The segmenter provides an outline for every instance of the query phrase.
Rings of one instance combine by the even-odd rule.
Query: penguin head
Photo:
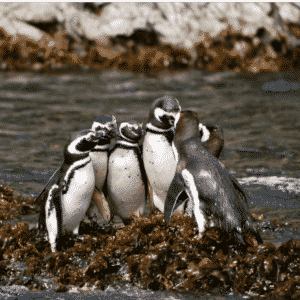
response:
[[[223,129],[215,125],[204,125],[200,123],[199,126],[199,131],[201,139],[201,140],[204,144],[204,147],[212,154],[218,158],[220,155],[224,147],[224,134]]]
[[[192,111],[187,110],[180,113],[180,117],[178,121],[175,124],[176,129],[175,134],[174,142],[186,140],[193,137],[199,137],[199,121],[197,113]]]
[[[178,100],[174,97],[170,95],[167,95],[162,97],[155,100],[154,101],[151,106],[149,116],[149,122],[153,125],[161,129],[167,129],[172,128],[178,119],[180,115],[181,107]]]
[[[85,140],[89,142],[97,142],[99,139],[99,134],[91,129],[85,128],[79,131],[72,134],[71,138],[72,142],[73,142],[78,139],[78,141],[81,140]]]
[[[65,162],[70,163],[79,159],[83,156],[88,155],[89,151],[96,146],[96,145],[99,141],[99,134],[96,132],[90,129],[84,129],[72,135],[72,141],[65,146],[64,152]]]
[[[136,143],[142,138],[144,131],[142,127],[143,125],[144,124],[137,119],[134,118],[130,120],[131,121],[121,123],[119,127],[119,137],[122,139],[128,140],[128,141]]]
[[[109,114],[102,114],[101,116],[97,117],[92,126],[91,130],[97,133],[99,137],[100,140],[104,140],[109,139],[116,137],[117,131],[117,124],[116,119],[113,115]]]

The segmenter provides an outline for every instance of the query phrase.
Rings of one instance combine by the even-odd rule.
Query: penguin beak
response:
[[[97,130],[98,139],[105,139],[103,138],[107,137],[108,133],[107,135],[107,131],[108,130],[102,129],[98,131]]]
[[[98,132],[94,131],[91,131],[92,135],[91,136],[91,141],[97,141],[99,139]]]
[[[133,126],[131,131],[135,136],[136,137],[141,136],[143,132],[142,128],[138,126],[134,126],[134,128]]]
[[[174,126],[175,122],[175,118],[172,116],[167,116],[168,121],[171,126]]]

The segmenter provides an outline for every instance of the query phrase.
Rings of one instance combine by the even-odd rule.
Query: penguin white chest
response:
[[[146,172],[151,185],[153,190],[153,198],[155,206],[161,211],[164,212],[164,205],[168,190],[171,183],[174,177],[177,163],[173,151],[172,146],[164,135],[160,134],[155,134],[147,132],[145,136],[143,147],[143,158]]]
[[[114,208],[115,213],[122,218],[128,218],[132,214],[143,214],[145,207],[145,186],[143,180],[139,161],[136,152],[131,149],[118,148],[110,155],[109,160],[107,181],[108,197]]]
[[[98,151],[96,152],[91,152],[90,155],[93,164],[95,175],[95,181],[96,187],[100,190],[102,190],[106,179],[107,173],[108,155],[107,151]]]
[[[78,226],[80,222],[83,218],[89,206],[94,188],[95,188],[95,179],[93,165],[91,161],[84,166],[75,170],[71,179],[70,178],[68,189],[66,193],[62,195],[62,205],[63,227],[65,229],[68,231],[72,231]]]

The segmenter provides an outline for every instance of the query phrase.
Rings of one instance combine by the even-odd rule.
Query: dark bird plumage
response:
[[[240,191],[237,181],[232,179],[223,164],[203,147],[203,143],[199,134],[199,123],[198,116],[195,112],[189,111],[185,111],[181,116],[177,124],[174,141],[174,151],[177,151],[178,158],[178,162],[175,175],[167,194],[164,213],[166,223],[168,224],[173,212],[180,203],[178,199],[183,190],[187,193],[192,204],[189,213],[195,217],[200,235],[204,230],[208,216],[212,216],[217,225],[229,232],[234,233],[242,242],[245,233],[249,232],[255,236],[258,242],[262,242],[261,238],[254,225],[252,216],[249,210],[248,202],[244,198],[245,193]]]
[[[92,164],[89,155],[90,150],[97,144],[99,137],[96,133],[90,130],[84,130],[76,136],[74,140],[67,144],[64,149],[64,161],[61,166],[52,176],[38,197],[36,198],[35,203],[40,207],[40,211],[38,227],[41,230],[47,229],[52,251],[55,252],[57,244],[60,244],[60,239],[64,229],[78,232],[79,224],[87,209],[90,202],[92,193],[95,185],[95,179]]]

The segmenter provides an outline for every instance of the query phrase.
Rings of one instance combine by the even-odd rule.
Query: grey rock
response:
[[[23,35],[38,40],[44,38],[44,34],[33,25],[29,25],[25,22],[48,22],[56,20],[64,26],[66,30],[75,40],[79,40],[83,37],[101,44],[108,44],[108,37],[119,35],[131,35],[135,29],[146,29],[149,25],[157,32],[161,42],[192,49],[195,43],[202,41],[206,36],[217,37],[224,30],[238,31],[245,35],[254,36],[259,28],[266,28],[267,34],[263,38],[266,42],[279,35],[286,37],[288,41],[294,45],[300,44],[298,40],[289,32],[286,26],[287,21],[299,23],[300,17],[300,5],[296,3],[226,3],[209,3],[179,2],[167,3],[163,2],[153,3],[124,3],[114,2],[107,5],[103,2],[93,4],[98,7],[103,7],[99,14],[93,13],[85,7],[83,3],[0,3],[0,27],[4,28],[10,35]]]
[[[253,177],[242,178],[238,179],[239,183],[246,186],[254,186],[252,185],[261,186],[266,186],[273,189],[279,190],[283,192],[292,192],[296,194],[300,194],[300,179],[296,178],[281,177],[273,176],[261,176],[257,177],[255,176],[251,176]]]
[[[0,289],[0,298],[3,299],[7,300],[10,299],[16,299],[17,295],[18,297],[19,295],[27,292],[30,291],[27,287],[19,285],[12,285],[10,286],[1,286]]]

